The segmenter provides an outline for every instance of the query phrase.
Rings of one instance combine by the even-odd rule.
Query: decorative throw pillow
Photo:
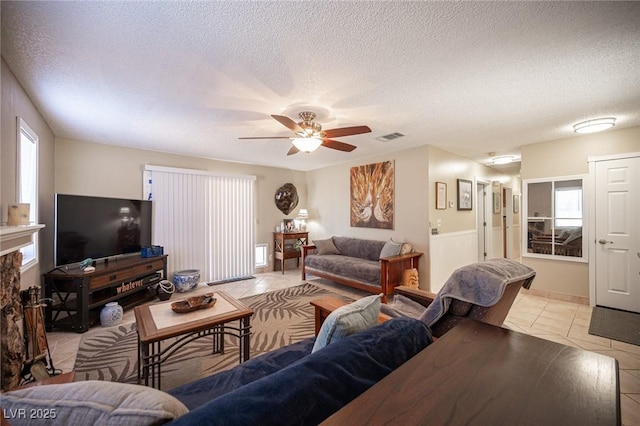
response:
[[[341,254],[340,252],[336,247],[334,243],[332,238],[322,240],[314,240],[314,244],[316,247],[316,254],[321,255]]]
[[[402,243],[401,249],[399,254],[404,254],[413,253],[413,248],[411,244],[409,243]]]
[[[397,243],[392,240],[388,240],[390,241],[386,242],[382,249],[380,253],[380,258],[390,257],[399,255],[402,247],[402,243]]]
[[[377,324],[380,310],[381,300],[382,294],[365,297],[347,305],[341,307],[332,312],[325,320],[317,336],[312,352],[319,350],[331,343],[350,335],[367,329]]]
[[[48,413],[55,424],[76,425],[86,424],[108,425],[161,424],[185,414],[189,411],[180,401],[165,392],[144,386],[104,381],[91,380],[57,385],[38,386],[4,393],[2,397],[2,407],[5,413],[20,412],[15,410],[23,409],[27,412]],[[35,424],[42,422],[41,418],[31,421]],[[27,423],[17,422],[15,424],[29,424]]]

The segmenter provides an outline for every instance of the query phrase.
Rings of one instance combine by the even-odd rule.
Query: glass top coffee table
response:
[[[251,330],[250,319],[254,312],[241,302],[221,290],[213,294],[217,301],[213,307],[194,311],[189,313],[176,313],[172,311],[171,304],[177,300],[167,302],[137,306],[134,311],[136,320],[138,336],[138,384],[144,379],[144,384],[148,386],[151,377],[151,387],[161,388],[161,365],[167,358],[179,348],[196,339],[207,336],[213,335],[213,353],[224,353],[224,334],[237,337],[239,341],[239,362],[242,363],[250,358],[250,340]],[[176,339],[162,348],[163,341],[175,337]],[[239,321],[237,326],[230,325],[234,321]]]

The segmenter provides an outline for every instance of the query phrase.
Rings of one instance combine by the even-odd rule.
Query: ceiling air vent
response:
[[[380,141],[383,142],[388,142],[395,139],[405,136],[404,134],[397,132],[393,133],[392,133],[375,138],[375,139]]]

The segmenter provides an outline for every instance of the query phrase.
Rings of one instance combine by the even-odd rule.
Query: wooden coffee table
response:
[[[254,314],[253,310],[223,291],[218,291],[213,294],[217,301],[213,307],[188,313],[179,314],[171,311],[171,303],[181,298],[162,303],[150,304],[135,307],[134,311],[136,320],[138,335],[138,384],[144,379],[144,384],[148,386],[150,376],[152,388],[156,386],[157,377],[157,389],[161,388],[161,365],[167,358],[179,348],[196,339],[211,335],[213,336],[213,353],[224,353],[224,334],[239,337],[239,362],[242,363],[250,358],[250,338],[251,332],[250,317]],[[178,338],[163,349],[162,345],[163,341],[174,337]],[[229,324],[234,321],[238,321],[237,328]]]

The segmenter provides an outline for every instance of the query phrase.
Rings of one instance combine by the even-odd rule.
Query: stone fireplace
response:
[[[19,385],[26,351],[23,336],[23,309],[20,294],[20,274],[22,258],[22,254],[19,249],[31,243],[33,234],[39,230],[43,225],[33,226],[1,226],[0,231],[0,352],[1,356],[0,375],[0,389],[9,390]]]

